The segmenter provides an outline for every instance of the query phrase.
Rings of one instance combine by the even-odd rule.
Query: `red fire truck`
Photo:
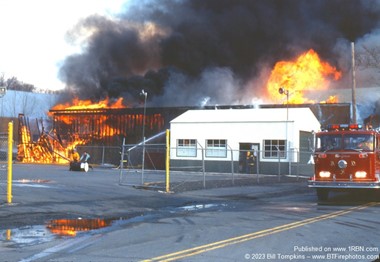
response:
[[[361,125],[355,124],[329,125],[327,129],[316,134],[314,158],[315,168],[314,176],[308,180],[308,187],[316,189],[318,200],[324,201],[328,199],[329,192],[333,190],[370,189],[380,189],[380,134],[376,130],[368,129],[362,129]]]

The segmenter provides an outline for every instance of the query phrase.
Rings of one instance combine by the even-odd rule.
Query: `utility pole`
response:
[[[355,124],[357,123],[356,110],[356,85],[355,66],[355,47],[354,42],[351,43],[352,51],[352,123]]]
[[[148,95],[143,89],[140,94],[140,95],[144,96],[144,103],[143,120],[143,127],[142,132],[143,146],[142,159],[141,184],[144,184],[144,179],[145,161],[145,127],[146,109],[147,94]]]
[[[285,145],[284,153],[286,154],[286,158],[289,158],[288,165],[288,173],[290,176],[291,172],[291,164],[289,154],[289,150],[288,144],[289,146],[288,135],[288,131],[289,113],[289,90],[282,87],[280,87],[278,91],[279,91],[280,94],[282,94],[286,95],[286,100],[287,98],[286,105],[286,121],[285,126],[286,130]],[[280,151],[278,148],[279,164],[279,180],[280,178]]]

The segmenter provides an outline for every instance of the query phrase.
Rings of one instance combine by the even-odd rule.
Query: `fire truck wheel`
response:
[[[328,200],[329,190],[327,189],[317,189],[317,196],[319,201],[324,201]]]

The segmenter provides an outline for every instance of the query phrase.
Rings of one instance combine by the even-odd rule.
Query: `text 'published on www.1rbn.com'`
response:
[[[280,261],[288,261],[311,260],[315,260],[350,261],[357,261],[361,260],[368,261],[373,261],[380,260],[380,248],[371,246],[368,247],[364,246],[329,247],[319,246],[294,246],[292,251],[288,253],[278,253],[274,252],[268,253],[246,253],[243,257],[247,260],[254,260],[271,261],[275,260]]]

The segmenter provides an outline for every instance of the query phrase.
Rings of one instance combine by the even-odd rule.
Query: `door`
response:
[[[259,143],[239,143],[239,173],[257,174],[258,170],[259,157],[260,147]]]

